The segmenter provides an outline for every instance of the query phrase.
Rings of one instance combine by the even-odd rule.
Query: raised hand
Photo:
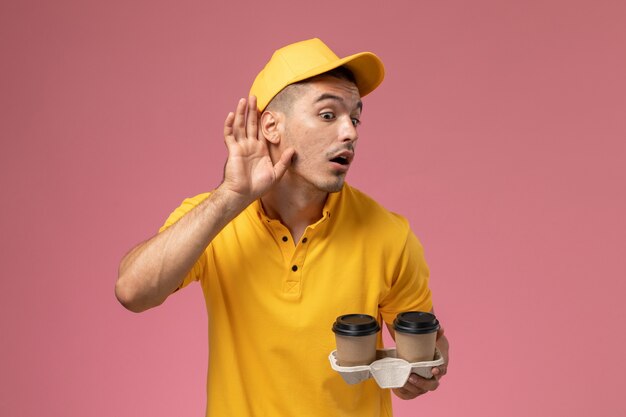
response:
[[[274,165],[270,157],[268,145],[259,128],[259,117],[256,104],[256,97],[250,96],[248,101],[240,98],[235,112],[228,114],[224,124],[224,136],[229,155],[224,172],[224,180],[220,188],[236,193],[251,202],[263,195],[280,179],[290,165],[294,150],[290,148],[284,151],[279,160]]]
[[[186,275],[192,268],[208,245],[223,228],[255,199],[261,196],[284,175],[294,153],[293,149],[285,149],[275,166],[271,160],[267,141],[259,133],[255,98],[251,97],[249,102],[241,98],[235,112],[228,115],[224,127],[224,135],[229,154],[225,169],[225,178],[221,185],[193,209],[165,230],[134,247],[121,261],[115,290],[118,300],[131,311],[139,312],[159,305],[181,285]]]

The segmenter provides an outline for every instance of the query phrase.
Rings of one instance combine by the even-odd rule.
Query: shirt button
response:
[[[298,266],[297,265],[293,265],[291,269],[292,269],[292,271],[296,272],[298,270]]]
[[[288,241],[288,237],[287,236],[283,236],[282,238],[283,242],[287,242]]]
[[[306,243],[308,240],[306,237],[302,239],[302,243]]]

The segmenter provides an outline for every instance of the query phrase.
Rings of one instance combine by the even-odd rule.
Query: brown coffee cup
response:
[[[336,344],[337,348],[336,355],[338,366],[351,366],[368,365],[376,359],[376,344],[377,334],[380,329],[379,325],[375,318],[371,316],[363,314],[349,314],[338,317],[333,325],[332,329],[336,337]]]
[[[439,323],[434,314],[425,312],[413,311],[399,313],[394,321],[396,349],[396,356],[411,363],[426,361],[434,360],[436,341],[436,337],[439,327]]]

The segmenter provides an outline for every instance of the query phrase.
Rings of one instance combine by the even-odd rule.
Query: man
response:
[[[389,391],[380,389],[373,380],[350,386],[329,366],[328,355],[335,347],[331,326],[337,316],[350,313],[367,313],[390,325],[398,312],[432,309],[427,270],[421,246],[403,217],[390,213],[344,181],[354,157],[362,108],[361,98],[381,84],[385,69],[375,54],[363,53],[340,59],[317,38],[284,47],[276,52],[253,84],[248,101],[241,98],[234,113],[229,113],[223,126],[228,155],[222,183],[211,192],[187,200],[171,215],[158,234],[130,251],[122,260],[115,294],[126,308],[138,312],[161,304],[172,293],[197,279],[203,287],[209,320],[209,364],[207,388],[207,416],[392,416]],[[433,369],[434,378],[428,381],[413,374],[405,386],[393,392],[402,399],[410,399],[437,388],[446,366]],[[437,343],[447,362],[448,343],[440,330]]]

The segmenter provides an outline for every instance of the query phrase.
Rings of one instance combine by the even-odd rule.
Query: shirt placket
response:
[[[281,295],[288,299],[299,299],[302,293],[302,285],[306,256],[312,240],[314,239],[316,228],[326,221],[330,214],[325,211],[324,216],[316,223],[307,227],[300,241],[296,245],[289,231],[280,221],[268,218],[259,211],[259,217],[265,222],[267,226],[281,250],[285,267],[282,280],[281,291]]]
[[[287,270],[283,280],[283,295],[289,298],[300,298],[302,291],[302,280],[305,267],[305,262],[307,250],[309,246],[308,241],[310,237],[306,236],[310,233],[308,228],[301,240],[296,246],[288,265],[288,270]]]

